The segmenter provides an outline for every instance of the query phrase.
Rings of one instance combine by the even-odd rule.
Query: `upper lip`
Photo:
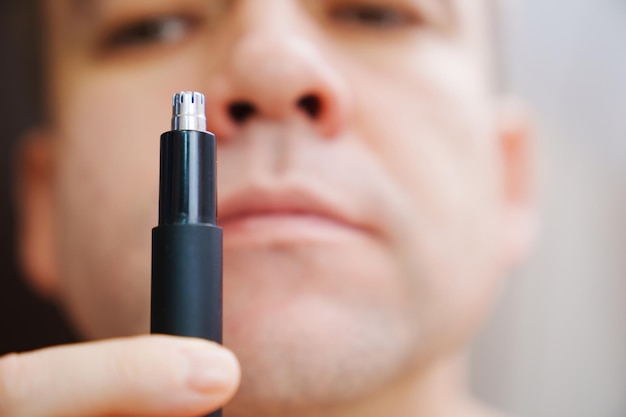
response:
[[[327,196],[304,187],[291,187],[275,189],[268,187],[259,187],[251,186],[226,195],[220,201],[218,223],[223,225],[236,220],[255,215],[272,215],[277,214],[296,215],[300,214],[318,216],[342,223],[347,226],[358,228],[360,227],[346,212],[345,208],[340,207]]]

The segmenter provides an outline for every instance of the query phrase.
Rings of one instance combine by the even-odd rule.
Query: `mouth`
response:
[[[302,188],[294,188],[283,190],[274,190],[254,188],[250,188],[225,196],[219,212],[218,223],[224,230],[225,243],[256,243],[318,241],[331,240],[363,232],[363,228],[347,214],[348,210],[332,202],[330,198]]]

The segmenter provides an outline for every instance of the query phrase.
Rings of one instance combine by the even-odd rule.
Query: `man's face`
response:
[[[483,1],[401,0],[134,0],[46,1],[50,120],[39,145],[48,155],[43,173],[26,182],[26,194],[43,195],[26,215],[26,236],[25,241],[45,254],[25,256],[36,281],[57,295],[80,331],[88,337],[107,337],[147,332],[149,319],[151,229],[157,221],[159,135],[169,129],[171,95],[179,90],[197,90],[206,94],[208,127],[218,136],[219,221],[225,230],[224,293],[225,344],[237,353],[244,368],[240,404],[253,404],[256,399],[294,404],[348,400],[399,379],[434,357],[459,347],[485,313],[512,250],[510,212],[516,209],[508,184],[510,160],[498,130],[491,85],[487,15]]]

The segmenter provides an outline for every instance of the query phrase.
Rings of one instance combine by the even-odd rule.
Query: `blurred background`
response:
[[[626,415],[626,2],[622,0],[510,0],[505,4],[502,28],[507,86],[530,102],[536,120],[541,187],[542,232],[532,260],[511,278],[496,313],[475,347],[472,381],[480,396],[521,416],[554,417],[614,417]]]
[[[530,104],[536,120],[541,190],[542,232],[531,261],[511,277],[492,319],[474,346],[472,365],[472,384],[479,397],[523,417],[616,417],[626,415],[626,0],[508,0],[502,9],[501,32],[506,88],[519,94]],[[37,114],[31,103],[37,98],[37,87],[29,84],[26,68],[30,55],[15,45],[17,35],[29,32],[8,13],[8,6],[0,2],[0,90],[3,94],[0,106],[0,271],[0,354],[73,341],[74,337],[55,307],[35,298],[22,283],[14,261],[12,212],[10,204],[12,151],[19,133]]]
[[[0,355],[7,352],[28,350],[52,344],[65,343],[75,340],[55,308],[32,295],[23,283],[16,266],[13,230],[13,214],[11,205],[13,156],[15,146],[20,135],[32,122],[40,117],[37,108],[32,104],[37,102],[39,86],[32,83],[33,76],[32,72],[39,64],[37,58],[38,52],[33,50],[35,31],[22,24],[28,9],[26,5],[29,0],[0,0],[0,90],[2,97],[0,101],[0,272],[0,345]]]

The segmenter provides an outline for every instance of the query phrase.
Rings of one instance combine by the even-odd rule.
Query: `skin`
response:
[[[219,210],[225,233],[224,345],[238,356],[242,371],[240,389],[225,411],[230,416],[365,416],[488,415],[465,393],[464,348],[489,310],[505,273],[523,258],[533,237],[533,215],[527,124],[518,109],[508,106],[493,92],[492,57],[486,6],[483,1],[394,0],[390,1],[205,0],[71,1],[45,1],[49,122],[25,139],[19,163],[20,232],[23,263],[36,289],[61,303],[80,332],[89,340],[147,333],[149,320],[150,230],[156,224],[158,192],[158,136],[168,128],[171,94],[182,89],[206,93],[208,128],[219,136]],[[137,371],[129,378],[113,378],[104,362],[100,387],[79,382],[88,375],[77,358],[75,378],[66,381],[72,395],[87,399],[79,415],[105,415],[91,403],[109,403],[108,413],[124,415],[129,399],[94,395],[123,382],[138,389],[158,377]],[[131,346],[188,343],[185,339],[145,337],[54,349],[62,357],[69,350],[108,357],[115,351],[122,368],[136,363]],[[224,370],[204,405],[206,412],[226,402],[237,388],[239,368],[232,355],[214,355],[195,371]],[[39,367],[26,364],[42,352],[0,360],[0,378],[27,378],[27,368],[53,374],[57,360],[39,361]],[[48,406],[39,414],[21,411],[10,389],[0,390],[13,415],[65,415]],[[291,206],[311,194],[331,209],[321,212]],[[143,390],[163,402],[175,398],[176,388]],[[245,120],[234,118],[229,106],[243,103],[251,110]],[[170,415],[196,415],[198,410],[169,409]],[[206,343],[203,351],[224,352],[222,348]],[[25,389],[16,398],[28,398],[34,393]],[[153,416],[154,409],[133,412]],[[105,343],[123,344],[115,350]]]

